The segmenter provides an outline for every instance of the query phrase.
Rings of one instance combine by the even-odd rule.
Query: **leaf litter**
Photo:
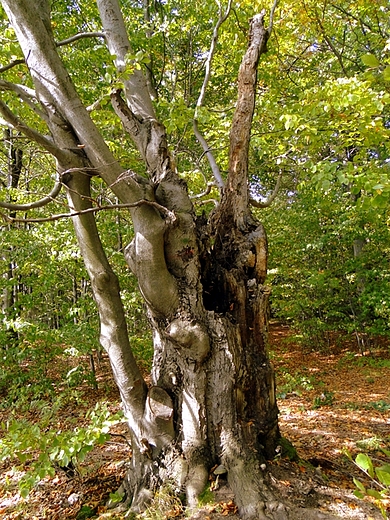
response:
[[[269,341],[270,349],[277,375],[281,435],[293,444],[291,453],[283,447],[268,464],[266,481],[286,507],[292,520],[330,519],[379,520],[383,518],[375,506],[354,496],[354,478],[369,486],[368,480],[346,455],[346,449],[353,458],[362,451],[385,463],[381,448],[390,446],[390,364],[388,348],[375,358],[357,353],[352,344],[346,343],[323,352],[309,351],[293,341],[290,329],[278,323],[270,325]],[[80,465],[76,474],[71,477],[59,468],[53,476],[43,478],[26,499],[21,498],[15,481],[20,477],[21,469],[6,463],[0,464],[0,519],[57,520],[91,518],[125,518],[124,514],[107,509],[108,499],[119,487],[126,472],[131,455],[127,427],[123,422],[111,427],[109,440],[103,445],[96,446]],[[223,476],[212,494],[211,502],[200,507],[190,518],[206,520],[239,519],[233,495]],[[106,358],[98,369],[99,389],[85,388],[81,408],[90,409],[100,400],[110,401],[113,414],[120,408],[118,393],[114,385]],[[168,511],[160,519],[184,518],[185,513],[177,506]],[[72,422],[73,409],[70,405],[66,410],[68,417],[61,416],[61,423]],[[0,411],[0,422],[9,419],[6,412]]]

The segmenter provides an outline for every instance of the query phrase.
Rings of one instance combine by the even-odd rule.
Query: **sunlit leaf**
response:
[[[374,68],[379,66],[380,64],[379,60],[377,59],[375,55],[371,54],[365,54],[361,56],[361,59],[364,64],[366,66]]]

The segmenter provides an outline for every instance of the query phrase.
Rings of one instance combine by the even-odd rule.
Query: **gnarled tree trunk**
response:
[[[36,94],[53,139],[49,142],[38,139],[56,158],[66,186],[71,209],[76,212],[88,209],[90,176],[99,174],[122,202],[130,205],[135,237],[125,250],[126,263],[138,279],[140,290],[145,300],[154,338],[154,354],[151,385],[148,389],[131,353],[118,284],[102,248],[92,212],[74,216],[75,229],[89,274],[101,321],[101,341],[110,358],[132,435],[132,468],[125,482],[133,511],[141,510],[159,485],[168,479],[186,491],[188,504],[195,507],[199,495],[206,487],[210,468],[218,463],[225,465],[242,519],[281,518],[282,513],[275,511],[271,493],[264,485],[261,467],[266,457],[273,457],[279,436],[273,370],[266,351],[267,319],[269,290],[265,285],[267,250],[266,236],[263,227],[253,219],[248,208],[249,200],[247,177],[250,130],[254,107],[258,58],[265,51],[268,33],[263,24],[264,14],[256,16],[251,22],[249,45],[241,66],[238,81],[239,95],[231,132],[229,174],[220,205],[209,220],[196,216],[184,182],[178,177],[167,148],[165,128],[156,119],[144,75],[137,68],[125,84],[125,90],[112,93],[113,107],[133,139],[146,164],[148,181],[124,170],[109,150],[81,102],[59,57],[50,27],[50,14],[47,0],[31,4],[30,0],[2,0],[21,45],[36,88]],[[97,0],[110,52],[114,54],[118,71],[124,66],[130,47],[117,0]],[[22,124],[21,131],[33,136]]]

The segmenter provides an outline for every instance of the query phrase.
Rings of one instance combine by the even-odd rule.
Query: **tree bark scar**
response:
[[[116,113],[121,120],[125,128],[134,139],[139,135],[141,130],[140,123],[136,117],[132,112],[125,102],[121,96],[122,89],[118,89],[113,91],[110,96],[112,105]]]
[[[253,48],[259,50],[259,55],[262,53],[267,51],[266,47],[269,35],[267,30],[264,27],[265,9],[262,12],[255,16],[250,20],[249,41],[248,50],[247,52]]]

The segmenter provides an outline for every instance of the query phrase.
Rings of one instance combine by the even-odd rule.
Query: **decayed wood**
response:
[[[221,203],[217,216],[226,223],[230,217],[231,225],[245,230],[247,224],[249,195],[248,188],[248,156],[251,128],[255,104],[258,62],[261,55],[267,51],[267,41],[270,35],[264,25],[265,11],[255,17],[250,21],[249,42],[248,47],[240,66],[238,78],[238,97],[230,133],[229,164],[229,173]]]

